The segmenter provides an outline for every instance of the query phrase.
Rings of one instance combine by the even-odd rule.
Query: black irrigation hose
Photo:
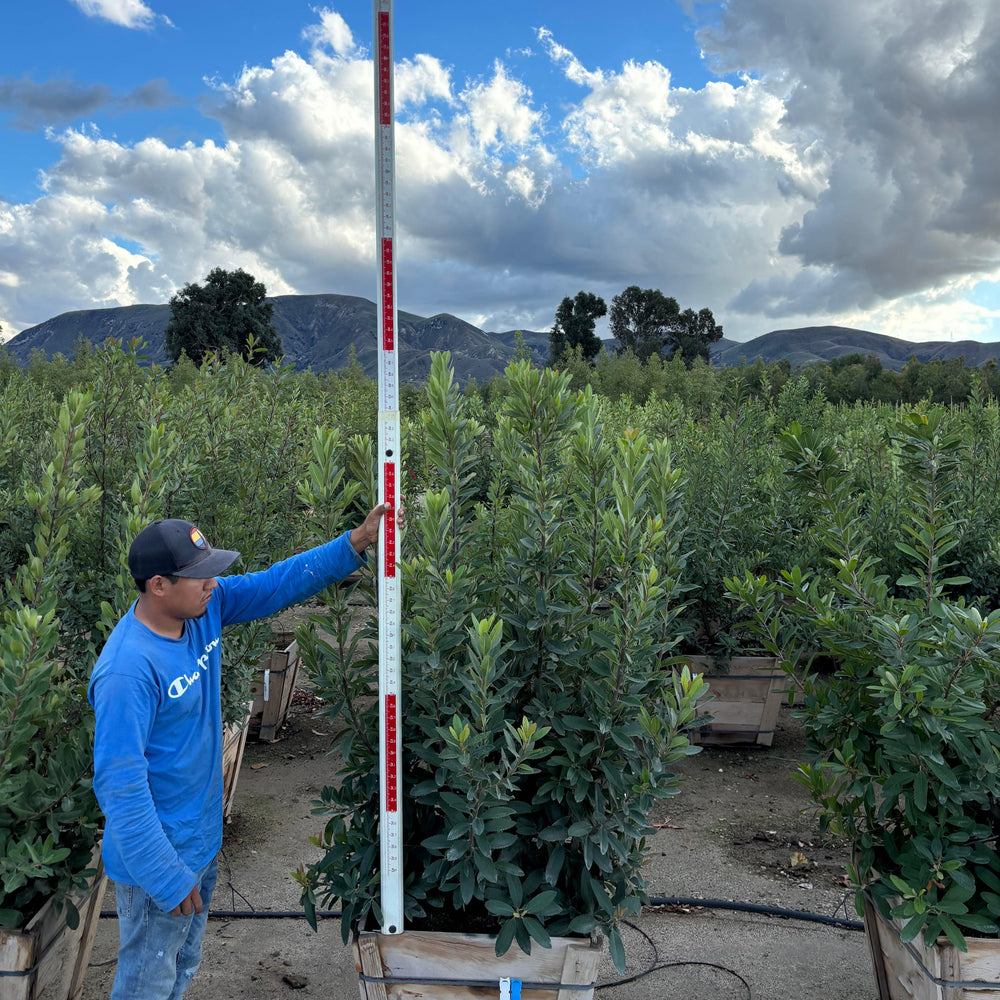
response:
[[[849,930],[864,931],[863,921],[829,916],[808,911],[796,910],[767,905],[719,899],[692,897],[650,897],[648,906],[685,906],[753,913],[822,924]],[[305,913],[300,910],[287,911],[227,910],[211,909],[209,915],[210,919],[305,919]],[[340,919],[342,915],[342,910],[315,911],[315,917]],[[118,913],[113,910],[101,910],[100,918],[116,918]]]
[[[863,922],[804,911],[765,905],[718,899],[691,897],[650,897],[648,906],[685,906],[753,913],[817,923],[838,928],[859,931],[865,930]],[[209,915],[210,919],[305,919],[305,913],[300,910],[287,911],[227,910],[211,909]],[[314,912],[316,917],[340,919],[343,911],[332,910],[318,911]],[[118,913],[113,910],[101,910],[100,918],[116,918]]]
[[[864,931],[864,925],[862,921],[834,917],[805,911],[788,909],[760,904],[747,903],[717,899],[704,899],[692,897],[650,897],[649,906],[670,905],[701,907],[709,909],[721,909],[762,914],[817,923],[857,931]]]

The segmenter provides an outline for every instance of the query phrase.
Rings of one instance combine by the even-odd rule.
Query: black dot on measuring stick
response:
[[[388,933],[391,934],[395,934],[396,932],[396,926],[391,924],[388,928]]]
[[[386,457],[392,457],[393,453],[392,449],[387,449],[385,455],[386,453]]]

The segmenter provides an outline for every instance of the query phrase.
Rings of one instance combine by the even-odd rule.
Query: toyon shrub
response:
[[[663,667],[676,641],[680,559],[677,536],[681,481],[665,446],[631,429],[613,438],[602,431],[599,403],[590,391],[569,392],[568,377],[518,361],[508,369],[489,454],[490,482],[480,481],[486,437],[454,384],[446,353],[433,358],[422,431],[430,485],[421,497],[409,498],[400,560],[404,594],[402,744],[406,926],[493,932],[500,955],[515,942],[524,950],[547,945],[551,935],[605,933],[618,968],[625,964],[619,921],[638,912],[647,897],[643,871],[652,805],[679,790],[670,765],[693,750],[686,735],[702,688],[701,679]],[[333,786],[324,789],[315,810],[331,815],[318,841],[326,854],[299,876],[307,915],[313,919],[318,902],[342,901],[344,935],[379,920],[379,801],[377,637],[352,635],[345,625],[349,598],[341,592],[297,634],[303,657],[340,731],[336,747],[342,756]],[[314,493],[335,470],[317,461]]]

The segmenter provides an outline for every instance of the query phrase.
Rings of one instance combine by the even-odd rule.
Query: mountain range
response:
[[[274,304],[273,322],[280,338],[286,361],[298,368],[319,372],[344,368],[349,362],[352,351],[369,376],[375,377],[377,369],[377,319],[375,302],[361,297],[333,294],[272,296],[266,300]],[[450,350],[457,378],[487,381],[503,371],[515,352],[517,331],[488,333],[450,314],[441,314],[427,318],[399,310],[397,316],[399,378],[403,383],[425,381],[430,369],[430,351]],[[50,357],[57,353],[72,357],[79,337],[101,345],[108,337],[128,342],[136,337],[146,343],[142,353],[150,363],[165,364],[169,361],[164,344],[165,330],[170,317],[170,307],[166,303],[68,312],[26,329],[6,343],[8,353],[20,364],[26,363],[36,348]],[[543,364],[548,354],[548,333],[523,332],[524,341],[536,362]]]
[[[794,369],[850,354],[872,355],[878,358],[883,368],[899,371],[911,357],[923,363],[940,360],[963,358],[968,366],[979,366],[990,360],[1000,360],[1000,342],[958,341],[940,341],[912,342],[868,331],[836,326],[816,326],[774,331],[745,342],[730,341],[724,338],[711,348],[713,365],[735,366],[760,359],[766,363],[788,360]]]
[[[884,368],[899,370],[911,356],[922,362],[963,357],[969,366],[1000,358],[1000,344],[971,341],[910,342],[876,333],[838,326],[818,326],[775,331],[745,342],[722,339],[711,348],[713,365],[730,366],[759,359],[769,363],[787,359],[794,368],[854,353],[876,356]],[[274,304],[273,320],[289,364],[317,372],[340,369],[349,362],[352,351],[371,378],[377,372],[377,322],[375,302],[364,298],[335,294],[277,296],[267,299]],[[428,318],[397,311],[399,377],[402,382],[420,382],[428,377],[431,351],[450,350],[457,378],[464,382],[471,376],[482,383],[501,373],[515,353],[518,331],[486,332],[446,312]],[[21,332],[5,344],[10,355],[23,366],[36,349],[50,357],[59,352],[71,358],[80,337],[96,345],[111,337],[127,342],[137,337],[146,344],[143,353],[150,363],[166,364],[164,333],[171,311],[167,304],[87,310],[64,313]],[[523,341],[538,365],[548,357],[549,332],[521,331]]]

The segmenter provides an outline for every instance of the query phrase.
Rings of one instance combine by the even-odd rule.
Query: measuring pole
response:
[[[394,113],[392,23],[392,0],[374,0],[376,195],[377,258],[379,271],[378,335],[379,339],[378,399],[379,502],[388,505],[382,521],[378,560],[380,745],[380,836],[382,933],[397,934],[403,931],[403,884],[400,745],[401,684],[400,679],[400,586],[396,563],[396,514],[399,484],[400,435],[398,401],[395,276]]]

